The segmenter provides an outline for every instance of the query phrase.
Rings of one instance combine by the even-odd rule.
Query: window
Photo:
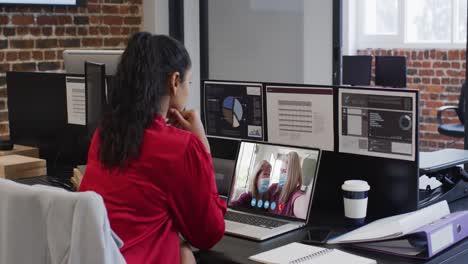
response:
[[[252,164],[254,163],[256,155],[255,152],[255,144],[242,144],[241,147],[240,151],[241,155],[239,158],[238,167],[236,171],[238,171],[238,175],[239,175],[235,184],[236,188],[246,188],[248,185],[248,178],[251,173],[251,170],[253,170],[253,168]]]
[[[467,0],[459,0],[455,1],[455,42],[460,43],[462,43],[466,42],[467,38]]]
[[[447,48],[454,47],[462,47],[466,41],[467,9],[467,0],[357,0],[357,14],[358,36],[357,40],[358,48],[394,48],[439,46]]]
[[[364,31],[366,35],[396,35],[398,32],[398,12],[399,0],[387,0],[383,1],[369,0],[365,0],[364,11],[368,15],[364,17],[365,21],[364,26]]]
[[[280,154],[278,153],[276,157],[272,154],[270,160],[270,164],[272,165],[271,180],[272,183],[275,183],[279,182],[279,178],[280,172],[284,157],[284,154]]]
[[[406,6],[407,10],[406,15],[406,38],[407,42],[450,42],[451,40],[452,20],[451,22],[452,14],[452,2],[449,0],[411,0],[406,2]]]

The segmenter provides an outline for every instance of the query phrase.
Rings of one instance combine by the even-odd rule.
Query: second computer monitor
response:
[[[92,134],[101,121],[103,115],[106,102],[106,87],[105,70],[105,66],[106,65],[92,62],[85,62],[85,80],[86,114],[86,124],[88,128],[88,132]]]
[[[386,158],[412,161],[416,160],[417,153],[418,113],[417,103],[418,97],[417,91],[413,90],[404,91],[400,90],[388,89],[344,88],[339,88],[338,99],[339,145],[339,152]]]
[[[67,94],[66,87],[68,77],[77,80],[75,87],[83,84],[83,77],[58,73],[40,72],[7,72],[7,83],[9,111],[10,133],[11,139],[14,144],[33,146],[39,148],[39,156],[47,161],[47,174],[51,176],[68,177],[73,167],[86,162],[88,150],[88,140],[83,126],[70,126],[70,120],[67,116]],[[83,107],[76,103],[77,112],[83,112]],[[78,102],[82,102],[84,97],[78,92]]]
[[[106,64],[106,70],[108,75],[113,75],[116,73],[117,69],[123,50],[96,50],[82,49],[80,50],[66,50],[63,52],[64,64],[65,69],[68,74],[85,74],[84,63],[87,61],[92,61],[97,63]]]
[[[204,81],[203,86],[203,100],[205,125],[208,136],[223,138],[255,140],[263,141],[265,137],[264,112],[263,108],[264,104],[263,86],[261,83],[222,81]]]
[[[312,86],[308,85],[266,84],[266,102],[268,142],[282,144],[297,146],[312,147],[330,151],[334,151],[334,130],[333,87]]]

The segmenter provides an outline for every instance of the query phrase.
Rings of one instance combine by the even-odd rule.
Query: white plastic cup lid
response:
[[[357,192],[362,192],[371,190],[369,185],[366,181],[362,180],[348,180],[344,182],[342,186],[342,190],[346,191]]]

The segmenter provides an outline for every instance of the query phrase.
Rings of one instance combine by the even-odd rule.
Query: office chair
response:
[[[93,192],[68,192],[54,187],[37,185],[29,186],[0,178],[0,207],[3,211],[0,215],[0,263],[33,263],[37,264],[60,263],[76,264],[83,263],[124,264],[125,261],[119,249],[124,243],[112,232],[102,197]]]
[[[407,76],[406,67],[406,56],[375,56],[375,84],[378,86],[402,88],[406,87],[406,80]]]
[[[437,109],[438,132],[443,135],[456,138],[464,138],[464,116],[465,112],[464,105],[464,91],[466,87],[466,81],[462,86],[458,104],[458,106],[443,106]],[[451,110],[456,111],[460,123],[451,124],[443,123],[442,116],[443,112]]]

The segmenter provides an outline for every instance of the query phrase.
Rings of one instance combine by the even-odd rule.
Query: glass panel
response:
[[[297,83],[331,84],[332,80],[332,26],[333,22],[332,13],[333,1],[329,0],[214,0],[210,0],[208,5],[209,79],[270,82]]]
[[[423,42],[427,41],[436,42],[451,42],[452,15],[452,11],[451,7],[452,1],[446,0],[411,0],[407,2],[407,12],[406,27],[407,31],[406,38],[408,42]],[[465,12],[466,14],[466,7]]]
[[[364,30],[365,34],[370,35],[386,35],[391,34],[393,35],[398,33],[398,27],[399,13],[398,0],[364,0]]]
[[[467,38],[467,0],[456,0],[456,10],[455,33],[455,40],[458,42],[466,42]]]

